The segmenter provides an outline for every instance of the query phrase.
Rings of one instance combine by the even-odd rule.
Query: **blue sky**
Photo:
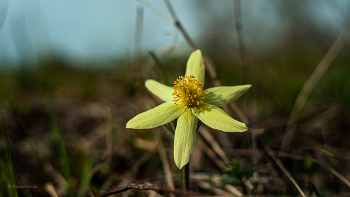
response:
[[[136,16],[136,10],[142,5],[136,0],[93,1],[89,0],[64,1],[38,0],[26,1],[22,0],[0,0],[0,62],[6,60],[15,62],[26,58],[33,59],[50,50],[58,51],[73,59],[79,59],[119,57],[132,54],[134,46],[134,36]],[[348,11],[350,7],[350,1],[295,1],[295,13],[289,16],[283,15],[284,10],[281,10],[281,3],[271,0],[242,1],[242,14],[245,39],[248,47],[267,47],[276,46],[284,40],[290,25],[299,12],[308,14],[302,15],[299,20],[308,20],[327,35],[334,35],[327,38],[332,42],[344,26],[345,18],[350,18]],[[212,1],[208,0],[177,0],[171,1],[179,18],[191,36],[197,39],[202,39],[211,32],[222,33],[226,35],[233,35],[228,39],[234,39],[235,34],[233,24],[233,4],[231,0]],[[172,24],[152,12],[144,7],[144,16],[142,42],[142,47],[145,52],[156,49],[172,42],[177,33]],[[147,0],[154,6],[165,14],[171,16],[162,0]],[[183,40],[180,35],[178,42],[182,44]]]

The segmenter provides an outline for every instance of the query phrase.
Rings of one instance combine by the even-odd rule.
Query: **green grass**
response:
[[[70,170],[68,157],[66,152],[65,143],[61,133],[60,128],[57,121],[56,115],[51,104],[51,101],[49,96],[48,95],[45,99],[47,109],[49,114],[51,125],[51,133],[53,141],[55,142],[58,150],[59,158],[61,165],[61,170],[65,179],[67,183],[67,194],[72,197],[74,196],[72,180]]]
[[[12,188],[17,185],[16,184],[16,180],[12,162],[11,151],[8,137],[6,127],[4,120],[2,108],[0,108],[1,112],[1,117],[0,122],[1,120],[1,127],[3,138],[5,141],[5,148],[1,148],[0,161],[0,196],[16,197],[18,196],[17,191],[17,189]]]

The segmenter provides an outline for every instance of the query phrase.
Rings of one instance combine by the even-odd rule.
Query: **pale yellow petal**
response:
[[[173,103],[164,103],[154,108],[142,113],[137,115],[126,123],[126,128],[141,129],[147,129],[157,127],[163,125],[172,121],[178,117],[185,111],[184,107],[180,108],[180,106],[177,106]]]
[[[252,85],[242,85],[238,86],[227,86],[215,87],[207,89],[206,88],[207,94],[204,99],[204,102],[210,104],[220,107],[225,105],[232,101],[236,100],[238,98],[248,90],[251,86]]]
[[[171,101],[175,98],[172,95],[172,94],[174,91],[175,90],[171,87],[165,85],[157,81],[150,79],[151,80],[147,80],[145,83],[146,88],[155,95],[162,100],[166,102],[173,102]]]
[[[198,120],[194,115],[191,110],[187,110],[189,111],[186,111],[181,115],[177,121],[177,125],[175,133],[174,146],[174,158],[176,166],[180,169],[189,162],[190,157],[195,143],[195,139],[196,131]]]
[[[235,120],[220,108],[210,104],[202,103],[198,109],[193,111],[197,118],[199,119],[205,124],[214,129],[221,130],[227,132],[243,132],[247,130],[248,129],[245,124]]]
[[[199,50],[195,50],[197,51],[192,52],[188,60],[186,70],[186,75],[188,76],[193,75],[197,81],[201,82],[204,88],[205,69],[205,68],[201,51]]]

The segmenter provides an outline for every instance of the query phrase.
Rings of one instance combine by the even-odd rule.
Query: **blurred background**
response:
[[[223,0],[169,1],[144,0],[132,1],[54,1],[35,0],[30,2],[15,0],[1,0],[0,5],[0,105],[3,117],[0,135],[1,158],[0,183],[2,196],[93,196],[114,187],[126,185],[130,182],[143,183],[179,188],[177,170],[173,158],[173,137],[164,126],[150,130],[134,130],[125,128],[126,122],[136,115],[162,103],[143,86],[146,79],[154,79],[169,85],[179,76],[184,74],[187,60],[193,49],[174,23],[176,18],[209,64],[213,66],[213,71],[207,70],[205,88],[214,87],[216,83],[212,73],[216,74],[222,85],[228,86],[252,84],[251,88],[246,94],[224,109],[234,118],[246,123],[251,129],[244,133],[224,133],[203,125],[197,135],[195,148],[191,159],[192,191],[206,195],[240,195],[227,189],[226,185],[234,186],[241,194],[276,195],[298,195],[297,190],[280,166],[275,163],[275,156],[268,153],[276,154],[305,194],[318,196],[349,195],[350,181],[350,110],[350,45],[348,41],[350,17],[350,1],[275,1],[269,0],[251,1]],[[151,196],[156,194],[137,190],[131,190],[117,195],[124,196]],[[245,166],[238,172],[231,172],[227,166]],[[28,188],[9,189],[8,184],[21,186],[32,185]],[[240,177],[248,177],[244,185],[238,184]]]

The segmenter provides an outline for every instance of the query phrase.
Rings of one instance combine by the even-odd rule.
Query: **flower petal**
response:
[[[185,108],[180,108],[180,106],[177,106],[173,103],[164,103],[154,108],[142,113],[137,115],[126,123],[126,128],[141,129],[147,129],[157,127],[163,125],[172,121],[181,115],[185,110]]]
[[[204,87],[205,69],[204,65],[203,60],[202,54],[200,50],[193,51],[189,58],[187,64],[186,71],[185,75],[189,76],[192,75],[194,76],[196,80],[202,83],[203,87]]]
[[[195,143],[195,137],[198,120],[191,110],[188,110],[183,113],[179,118],[177,122],[177,125],[175,133],[174,146],[174,159],[176,166],[180,169],[189,162],[190,157]]]
[[[243,85],[239,86],[227,86],[215,87],[207,89],[206,88],[207,94],[204,99],[204,102],[210,104],[220,107],[225,105],[232,101],[236,100],[238,98],[248,90],[251,86],[252,85]]]
[[[203,103],[202,102],[199,109],[193,111],[198,119],[199,119],[205,124],[214,129],[221,130],[227,132],[243,132],[247,130],[248,129],[245,124],[233,119],[233,118],[228,115],[228,114],[218,107],[214,105]]]
[[[171,101],[175,98],[172,95],[172,94],[174,91],[174,89],[161,83],[160,83],[157,81],[150,79],[151,80],[147,80],[145,83],[146,88],[155,95],[162,100],[166,102],[173,102]]]

